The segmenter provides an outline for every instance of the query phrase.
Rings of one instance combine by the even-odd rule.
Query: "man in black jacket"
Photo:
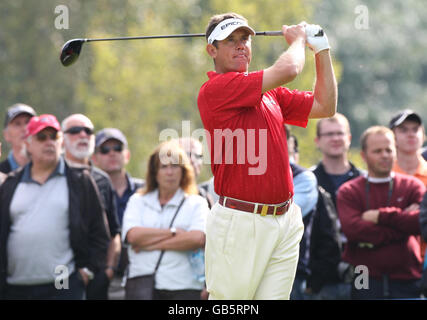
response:
[[[31,158],[31,162],[22,168],[11,173],[0,188],[0,298],[13,299],[84,299],[85,287],[96,272],[105,268],[105,264],[109,237],[98,192],[92,179],[88,173],[69,168],[61,156],[62,135],[59,124],[54,116],[45,114],[31,119],[27,126],[26,148]]]
[[[337,113],[332,117],[318,120],[315,142],[322,154],[322,159],[317,166],[312,169],[317,179],[319,187],[319,197],[316,214],[314,216],[311,238],[310,261],[311,274],[308,284],[317,299],[349,299],[351,287],[349,281],[351,277],[351,267],[347,264],[342,262],[341,257],[343,247],[346,243],[346,238],[342,232],[336,209],[336,192],[343,183],[360,175],[361,171],[348,161],[347,154],[350,147],[351,137],[349,122],[344,115]]]
[[[108,223],[111,239],[108,251],[106,269],[96,274],[93,281],[90,282],[87,288],[87,298],[90,300],[108,300],[108,289],[111,281],[114,275],[114,271],[118,264],[121,249],[120,232],[121,231],[117,213],[117,205],[112,184],[108,174],[93,165],[90,160],[95,148],[95,141],[94,128],[93,124],[89,118],[82,114],[72,114],[63,120],[61,125],[64,133],[64,143],[65,159],[68,165],[78,168],[81,170],[87,169],[95,181],[101,197],[101,203],[104,207]]]

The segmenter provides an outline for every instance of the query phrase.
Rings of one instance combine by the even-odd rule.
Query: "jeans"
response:
[[[347,283],[341,282],[342,283],[329,284],[325,284],[318,293],[312,295],[312,299],[315,300],[349,300],[351,297],[351,283]]]
[[[6,299],[9,300],[83,300],[85,297],[85,287],[78,270],[69,276],[68,283],[68,288],[57,289],[53,283],[38,285],[6,285]]]
[[[153,300],[200,300],[201,296],[200,297],[201,291],[202,290],[161,290],[155,289],[154,291]]]
[[[358,289],[353,285],[351,292],[352,299],[359,300],[387,299],[416,299],[420,298],[421,294],[420,285],[419,280],[393,280],[386,278],[381,279],[369,277],[369,281],[367,290],[362,288]]]

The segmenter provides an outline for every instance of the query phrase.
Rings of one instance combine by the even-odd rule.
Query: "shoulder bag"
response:
[[[125,300],[153,300],[153,296],[155,285],[155,275],[159,266],[165,251],[162,250],[153,273],[148,275],[139,276],[127,279],[125,287]],[[186,198],[184,197],[178,207],[171,221],[169,228],[171,228],[176,217]]]

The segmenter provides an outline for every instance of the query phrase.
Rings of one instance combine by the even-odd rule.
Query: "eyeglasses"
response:
[[[187,153],[187,156],[191,159],[193,157],[198,160],[200,160],[204,157],[203,156],[202,154],[191,153]]]
[[[73,126],[75,127],[71,127],[65,131],[63,132],[67,134],[71,134],[73,135],[78,134],[82,131],[86,131],[84,132],[88,135],[92,135],[94,133],[93,130],[93,129],[87,127],[81,126]]]
[[[341,137],[342,137],[347,133],[340,131],[336,131],[338,132],[328,132],[320,134],[319,133],[319,137],[323,137],[324,136],[330,138],[334,136]]]
[[[113,150],[117,152],[122,152],[123,150],[123,145],[117,144],[118,145],[110,146],[102,146],[99,148],[99,152],[104,155],[109,153],[112,149]]]
[[[50,138],[50,139],[55,141],[58,140],[59,136],[58,132],[56,131],[57,132],[52,132],[49,134],[41,132],[39,132],[35,135],[36,139],[40,142],[43,142]]]

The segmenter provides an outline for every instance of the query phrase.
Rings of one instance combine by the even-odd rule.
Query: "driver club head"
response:
[[[72,64],[78,59],[83,43],[86,42],[86,39],[73,39],[66,42],[63,47],[60,56],[60,60],[63,66],[68,66]]]

